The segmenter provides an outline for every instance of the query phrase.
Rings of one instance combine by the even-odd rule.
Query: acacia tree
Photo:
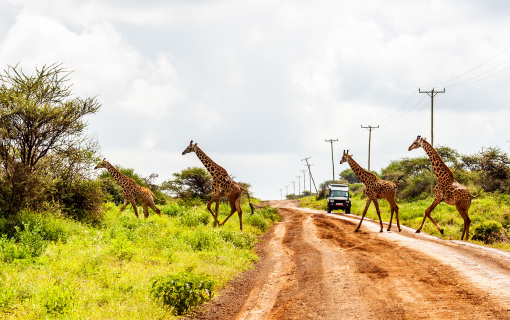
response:
[[[10,184],[10,195],[7,196],[10,209],[16,211],[21,207],[29,204],[29,195],[33,198],[35,194],[42,193],[45,188],[44,183],[50,183],[41,177],[47,174],[51,174],[51,158],[58,159],[61,165],[71,165],[76,169],[76,147],[87,159],[93,159],[95,146],[88,145],[84,132],[87,125],[84,117],[96,113],[100,106],[94,97],[81,98],[73,95],[69,81],[69,76],[71,72],[62,67],[62,64],[53,64],[40,68],[36,68],[33,74],[25,73],[19,65],[13,66],[8,66],[0,76],[0,163],[2,167],[1,175],[5,183]]]
[[[205,200],[212,191],[212,177],[208,171],[200,167],[189,167],[178,173],[173,173],[174,179],[163,182],[161,189],[169,191],[175,194],[180,198],[193,198],[197,197]]]

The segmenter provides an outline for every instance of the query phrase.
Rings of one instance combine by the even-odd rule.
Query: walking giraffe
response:
[[[468,213],[472,199],[477,197],[482,189],[479,190],[477,195],[473,196],[467,188],[456,181],[453,173],[450,168],[446,165],[435,149],[427,141],[419,135],[409,148],[409,151],[419,148],[423,148],[429,157],[437,178],[437,183],[434,189],[434,193],[435,197],[433,203],[426,209],[423,220],[416,233],[420,233],[421,230],[427,217],[432,221],[442,235],[444,230],[440,228],[431,216],[431,213],[439,203],[444,202],[455,207],[464,220],[464,227],[461,240],[468,240],[469,232],[469,227],[471,222]]]
[[[373,201],[380,221],[380,232],[383,232],[383,226],[378,201],[377,199],[385,199],[389,202],[391,209],[391,215],[389,225],[387,231],[390,231],[394,212],[395,212],[397,224],[399,232],[401,231],[398,214],[399,208],[396,203],[395,197],[397,191],[397,187],[395,183],[377,178],[374,174],[363,169],[348,153],[344,150],[342,159],[341,159],[340,164],[347,162],[358,178],[360,180],[365,184],[365,192],[367,199],[363,214],[359,224],[355,231],[358,232],[363,220],[372,201]]]
[[[141,201],[143,208],[143,212],[146,219],[149,215],[148,208],[149,207],[159,215],[161,215],[160,210],[155,205],[153,199],[161,200],[155,197],[155,196],[150,189],[140,186],[131,178],[126,176],[119,171],[107,161],[104,158],[94,169],[105,168],[123,189],[122,195],[124,199],[124,203],[120,210],[120,213],[124,211],[128,203],[131,203],[137,219],[139,217],[136,203]]]
[[[250,196],[247,190],[243,188],[231,178],[225,169],[214,162],[195,144],[191,141],[189,146],[183,151],[182,155],[192,152],[194,152],[212,176],[213,195],[207,205],[208,210],[209,210],[216,222],[220,226],[224,225],[236,210],[238,213],[240,225],[240,229],[242,232],[242,211],[240,203],[241,199],[241,195],[243,191],[247,194],[252,214],[253,214],[254,208],[250,201]],[[230,204],[231,212],[223,222],[219,224],[218,217],[219,202],[222,195],[226,194]],[[215,201],[215,213],[211,210],[211,206]]]

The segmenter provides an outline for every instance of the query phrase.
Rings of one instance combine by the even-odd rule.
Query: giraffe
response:
[[[359,224],[355,231],[358,232],[363,220],[372,201],[373,201],[380,221],[380,232],[383,232],[383,225],[380,213],[379,205],[377,199],[385,199],[389,202],[391,209],[391,215],[389,225],[387,231],[391,230],[393,216],[394,212],[396,216],[397,225],[399,232],[401,231],[398,212],[399,208],[396,203],[395,197],[397,190],[397,186],[395,183],[377,178],[374,174],[365,170],[348,154],[349,150],[344,150],[342,159],[341,159],[340,164],[347,162],[358,178],[360,180],[365,184],[365,194],[367,195],[367,199],[363,214]]]
[[[149,207],[160,216],[162,212],[155,206],[153,198],[162,201],[155,196],[150,189],[140,186],[131,178],[126,176],[119,171],[105,159],[95,167],[95,169],[104,168],[108,170],[111,175],[123,189],[122,195],[124,199],[124,203],[120,210],[120,213],[124,211],[129,202],[132,206],[137,218],[139,217],[136,202],[141,202],[143,207],[143,212],[146,219],[149,215],[148,208]]]
[[[247,190],[243,188],[231,178],[225,169],[214,162],[195,144],[191,141],[189,146],[183,151],[182,155],[192,152],[194,152],[212,176],[213,195],[207,205],[208,209],[219,226],[223,226],[236,210],[238,213],[240,225],[240,229],[242,232],[242,210],[240,205],[241,195],[243,191],[247,194],[252,214],[254,211],[254,207],[250,200],[250,196]],[[218,212],[220,197],[225,194],[226,194],[230,203],[231,211],[225,220],[220,224],[218,220]],[[211,209],[212,202],[215,203],[215,214]]]
[[[423,148],[429,157],[437,178],[437,183],[434,189],[434,193],[435,197],[433,203],[426,209],[423,220],[416,233],[420,233],[421,230],[427,217],[431,220],[438,230],[443,234],[443,229],[439,227],[430,214],[439,203],[444,202],[455,207],[464,220],[464,227],[461,240],[468,240],[469,232],[469,227],[471,222],[468,213],[472,199],[477,197],[482,189],[479,190],[477,195],[473,196],[467,188],[456,181],[453,173],[450,168],[446,165],[438,153],[427,140],[419,135],[409,148],[409,151],[419,148]]]

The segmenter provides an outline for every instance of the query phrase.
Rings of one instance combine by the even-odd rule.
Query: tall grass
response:
[[[3,235],[0,240],[0,312],[2,319],[36,319],[49,318],[72,319],[176,319],[174,308],[166,306],[150,295],[151,279],[184,273],[203,275],[215,283],[213,294],[219,290],[236,274],[251,267],[257,259],[253,249],[258,237],[275,221],[279,219],[276,212],[267,209],[259,210],[252,217],[248,206],[244,206],[243,233],[240,232],[237,213],[222,228],[212,226],[213,218],[204,206],[187,208],[173,204],[160,207],[162,211],[162,217],[151,213],[148,219],[137,219],[130,207],[122,214],[113,204],[105,204],[103,224],[93,226],[48,214],[34,214],[26,211],[16,223],[0,220],[0,229]],[[222,204],[220,208],[220,219],[224,219],[230,208]]]
[[[504,228],[504,232],[508,234],[510,230],[510,195],[495,193],[483,193],[477,198],[473,199],[470,207],[469,214],[471,221],[470,233],[469,238],[471,238],[478,226],[489,221],[496,221]],[[451,206],[443,202],[438,205],[432,212],[432,216],[439,226],[444,229],[444,235],[440,233],[429,219],[427,219],[422,231],[444,239],[460,239],[464,225],[464,221],[454,206]],[[409,202],[398,201],[400,223],[415,229],[419,227],[423,219],[425,210],[432,204],[432,198],[426,198],[428,199]],[[357,194],[351,198],[352,204],[351,213],[361,216],[365,206],[366,198],[362,198],[362,194]],[[320,210],[325,210],[327,204],[326,199],[316,201],[313,197],[300,199],[300,205],[304,207],[316,208]],[[388,222],[391,214],[389,203],[383,199],[379,199],[379,203],[381,214],[383,221]],[[378,217],[374,206],[372,203],[367,213],[366,217],[373,219],[378,221]],[[490,245],[494,247],[510,250],[510,244],[505,241],[500,243]],[[471,241],[482,244],[481,241]],[[395,225],[396,221],[394,216],[393,222]]]

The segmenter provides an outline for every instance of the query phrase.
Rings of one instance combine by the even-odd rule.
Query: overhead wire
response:
[[[488,60],[484,62],[476,67],[460,75],[445,81],[433,85],[423,86],[426,87],[434,87],[438,85],[446,83],[456,79],[469,73],[475,70],[489,62],[507,50],[510,49],[510,46],[509,46]]]
[[[474,79],[493,70],[509,61],[510,61],[510,58],[508,59],[496,66],[476,76],[466,80],[456,83],[446,86],[445,87],[445,88],[449,88],[463,83]],[[503,71],[507,69],[509,68],[507,68],[498,72],[498,73]]]
[[[501,70],[493,74],[483,78],[475,80],[475,81],[470,82],[462,84],[458,83],[460,84],[450,86],[447,88],[453,88],[469,84],[473,83],[489,78],[506,70],[510,69],[510,67],[508,67],[506,68]]]

